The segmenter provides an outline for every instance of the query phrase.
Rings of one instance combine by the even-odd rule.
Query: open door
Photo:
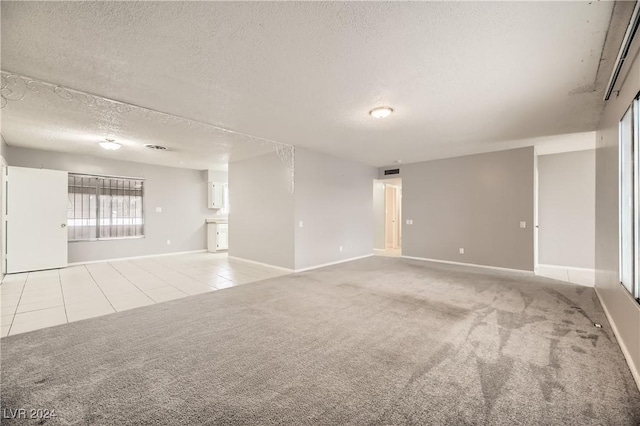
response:
[[[64,267],[67,265],[67,245],[68,173],[60,171],[9,166],[7,172],[7,210],[6,219],[7,240],[6,261],[7,273],[12,273]]]

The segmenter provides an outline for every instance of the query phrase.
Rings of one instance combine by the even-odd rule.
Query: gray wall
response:
[[[403,204],[402,252],[404,256],[426,258],[532,271],[534,262],[533,247],[534,151],[532,147],[410,164],[392,168],[400,168],[400,175],[393,176],[402,178]],[[519,228],[519,221],[526,221],[526,229]],[[381,168],[379,172],[380,179],[384,177],[383,172],[386,168]],[[465,248],[465,254],[459,254],[459,248]],[[405,224],[408,219],[413,220],[413,225]]]
[[[373,184],[373,210],[374,214],[373,223],[373,248],[383,250],[386,248],[385,241],[385,186],[383,180],[376,180]]]
[[[291,172],[289,164],[282,161],[275,152],[229,164],[229,192],[230,202],[229,225],[229,255],[245,259],[291,269],[294,269],[294,195],[290,192]]]
[[[373,202],[372,185],[377,173],[377,168],[296,147],[295,153],[295,268],[300,269],[371,254],[373,250]],[[303,221],[303,228],[299,227],[299,221]],[[338,250],[341,245],[344,251]]]
[[[14,166],[54,169],[72,172],[146,178],[144,206],[145,210],[145,238],[137,239],[112,240],[69,243],[69,263],[78,262],[206,249],[206,239],[205,218],[212,215],[207,207],[207,185],[201,171],[166,167],[130,162],[116,161],[97,157],[36,150],[9,146],[5,152],[8,164]],[[155,213],[155,207],[162,207],[162,213]],[[167,245],[167,240],[171,240],[171,245]]]
[[[596,290],[604,307],[606,308],[617,331],[617,337],[632,369],[636,375],[636,379],[640,384],[640,306],[619,282],[618,255],[619,246],[618,235],[618,123],[640,89],[640,62],[637,55],[618,95],[613,94],[606,104],[596,137],[597,146],[596,151],[596,242],[595,246]]]
[[[539,196],[538,200],[539,246],[539,263],[593,269],[595,260],[595,149],[573,152],[538,156]]]

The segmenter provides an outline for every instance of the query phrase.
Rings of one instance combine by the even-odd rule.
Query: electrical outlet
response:
[[[299,221],[299,228],[303,228],[303,221]]]
[[[464,248],[459,248],[459,254],[464,254]]]
[[[343,246],[339,246],[339,251],[342,252],[343,250]]]
[[[522,229],[526,228],[526,223],[525,221],[521,221],[520,224],[520,228],[524,228]]]
[[[162,207],[156,207],[155,210],[156,213],[161,213],[162,211]]]
[[[167,240],[166,244],[169,245],[171,245],[171,240]]]

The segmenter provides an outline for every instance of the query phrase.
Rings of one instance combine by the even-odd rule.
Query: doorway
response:
[[[388,256],[400,256],[402,244],[402,181],[399,177],[395,179],[374,180],[373,184],[374,196],[374,252],[379,255]]]

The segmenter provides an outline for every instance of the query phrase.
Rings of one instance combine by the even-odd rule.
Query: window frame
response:
[[[619,259],[618,280],[621,286],[630,293],[633,298],[640,303],[640,187],[640,94],[638,94],[626,110],[619,121],[618,134],[618,227],[619,234],[618,239]],[[631,121],[631,170],[631,192],[632,201],[629,213],[623,196],[626,192],[624,187],[627,183],[623,174],[623,153],[625,149],[623,142],[623,121],[629,112]],[[623,245],[623,216],[630,214],[631,238],[631,276],[630,290],[625,284],[623,279],[626,274],[624,260],[625,249]]]
[[[69,172],[67,176],[71,177],[90,178],[97,179],[96,188],[96,226],[95,235],[88,238],[68,239],[69,243],[102,241],[121,240],[134,239],[141,239],[146,238],[146,225],[145,215],[146,211],[145,206],[146,179],[142,177],[132,177],[108,175],[103,175],[83,173]],[[101,182],[105,180],[141,181],[142,185],[140,196],[142,205],[140,218],[142,219],[140,235],[121,236],[109,237],[100,237],[101,208],[100,195]]]

